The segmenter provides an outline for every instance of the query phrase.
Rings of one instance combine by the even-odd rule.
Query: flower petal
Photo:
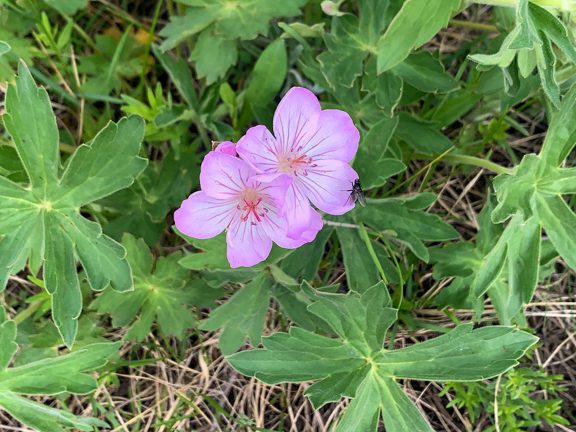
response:
[[[224,200],[210,197],[202,191],[198,191],[189,196],[181,205],[179,209],[174,213],[175,224],[178,230],[187,236],[199,239],[204,239],[211,238],[221,233],[228,225],[232,219],[236,211],[235,205],[232,201]]]
[[[304,88],[298,87],[293,87],[283,98],[275,111],[273,123],[274,127],[274,134],[283,153],[298,147],[301,140],[308,133],[309,129],[313,130],[317,120],[317,117],[321,110],[320,104],[316,96],[310,91]]]
[[[319,209],[329,214],[336,215],[341,215],[353,209],[355,205],[354,201],[350,197],[352,186],[358,175],[347,163],[336,160],[325,160],[323,161],[317,161],[317,166],[309,170],[307,176],[298,176],[294,182],[294,186],[314,204]]]
[[[218,145],[214,150],[214,151],[223,153],[228,154],[232,156],[237,156],[236,148],[236,144],[230,141],[225,141],[218,144]]]
[[[296,238],[289,238],[287,229],[285,233],[281,231],[276,231],[271,234],[272,240],[282,248],[291,249],[297,248],[305,244],[315,240],[316,236],[323,226],[323,220],[319,213],[317,212],[308,205],[311,214],[309,215],[308,226],[305,230],[301,232],[300,236]]]
[[[318,114],[318,118],[316,122],[311,122],[305,137],[301,141],[302,148],[301,152],[312,158],[315,162],[318,160],[339,160],[345,162],[350,162],[354,157],[357,151],[360,138],[359,132],[348,113],[340,110],[324,110]]]
[[[227,240],[227,258],[232,268],[245,267],[250,267],[264,260],[269,256],[272,246],[272,241],[263,228],[258,224],[254,225],[248,222],[244,222],[239,219],[235,219],[231,226],[228,228],[226,240]]]
[[[211,151],[205,157],[202,163],[200,178],[201,189],[209,196],[216,198],[227,199],[234,199],[242,191],[246,189],[246,184],[248,180],[255,172],[246,162],[236,157],[220,152]]]
[[[281,215],[287,220],[287,227],[286,236],[293,240],[299,240],[303,238],[310,238],[311,234],[305,234],[310,230],[314,231],[315,227],[321,222],[321,217],[311,206],[307,198],[297,187],[292,186],[287,190],[284,205],[281,210]]]
[[[277,143],[276,139],[272,135],[265,126],[260,125],[250,128],[238,142],[236,149],[241,158],[251,165],[257,171],[263,173],[267,172],[272,173],[277,171],[278,161],[278,153],[280,149],[276,147]]]

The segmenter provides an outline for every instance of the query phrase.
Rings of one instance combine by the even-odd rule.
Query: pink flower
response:
[[[287,237],[286,219],[280,215],[280,207],[291,181],[289,176],[281,174],[258,176],[256,171],[241,159],[226,153],[213,151],[205,157],[201,167],[200,181],[202,190],[194,193],[188,197],[174,215],[176,227],[187,236],[200,239],[212,238],[226,229],[227,257],[231,267],[252,266],[266,259],[271,251],[272,241],[284,248],[296,248],[313,239],[323,225],[310,226],[296,239]]]
[[[292,177],[293,181],[288,190],[282,211],[288,222],[288,237],[299,238],[311,225],[316,226],[321,220],[320,215],[310,206],[310,202],[319,209],[328,214],[339,215],[347,212],[353,208],[355,204],[350,198],[350,191],[354,182],[359,177],[349,164],[354,157],[358,148],[359,133],[348,113],[338,110],[322,110],[316,96],[307,89],[295,87],[288,92],[277,107],[273,122],[274,136],[263,126],[253,127],[241,138],[236,147],[239,156],[250,164],[257,172],[269,174],[285,174]]]

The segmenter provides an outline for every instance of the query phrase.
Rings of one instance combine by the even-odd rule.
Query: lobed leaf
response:
[[[22,164],[28,174],[30,185],[26,188],[0,176],[0,197],[6,204],[0,212],[0,288],[4,289],[9,275],[21,270],[28,259],[32,272],[36,273],[43,263],[46,289],[52,295],[53,317],[65,343],[69,346],[73,344],[77,328],[77,318],[81,311],[81,296],[76,268],[77,261],[81,262],[92,289],[100,290],[111,284],[114,289],[127,290],[132,288],[132,277],[123,247],[102,233],[100,225],[83,217],[79,212],[82,206],[130,185],[146,165],[146,161],[138,156],[143,134],[143,121],[134,116],[108,125],[91,143],[80,146],[69,160],[63,175],[59,177],[59,139],[55,119],[47,93],[36,85],[27,67],[21,62],[15,85],[9,86],[4,119],[7,129],[12,137]],[[30,123],[29,116],[34,115],[34,122]]]

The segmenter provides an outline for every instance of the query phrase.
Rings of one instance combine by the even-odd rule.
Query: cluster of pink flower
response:
[[[174,214],[176,227],[187,236],[200,239],[212,238],[226,229],[227,257],[231,267],[252,266],[268,258],[273,242],[284,248],[296,248],[314,239],[323,226],[322,217],[311,205],[328,214],[340,215],[352,209],[356,203],[351,197],[351,189],[358,177],[350,164],[356,153],[359,141],[359,133],[348,113],[338,110],[322,110],[315,94],[303,88],[295,87],[290,90],[278,105],[273,120],[274,136],[263,126],[252,127],[236,144],[229,142],[222,143],[203,159],[200,177],[201,190],[189,196]]]

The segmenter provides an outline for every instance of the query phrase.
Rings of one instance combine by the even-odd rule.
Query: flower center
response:
[[[262,198],[256,189],[247,189],[241,194],[239,205],[238,203],[237,208],[241,213],[241,221],[246,222],[250,221],[251,225],[255,225],[260,222],[261,222],[268,212],[268,209],[263,205]]]
[[[312,164],[312,159],[305,154],[300,154],[294,151],[290,151],[279,158],[278,163],[278,171],[292,175],[296,176],[300,175],[307,176],[308,174],[308,168],[315,165]]]

